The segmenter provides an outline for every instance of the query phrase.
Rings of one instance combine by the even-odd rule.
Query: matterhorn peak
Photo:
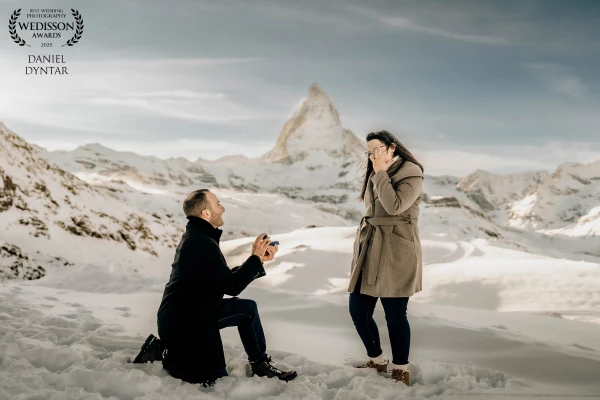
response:
[[[284,125],[274,148],[261,157],[261,162],[282,162],[290,164],[300,161],[312,156],[322,159],[323,154],[335,158],[349,157],[356,161],[361,160],[365,145],[350,131],[342,127],[339,114],[331,100],[317,83],[313,83],[309,88],[308,95],[302,102],[298,108]]]
[[[303,110],[308,114],[307,119],[322,119],[326,121],[332,122],[337,125],[341,125],[339,114],[337,110],[328,96],[317,83],[313,83],[309,89],[308,96],[304,101],[299,110]]]
[[[310,98],[318,96],[327,96],[326,94],[318,84],[319,83],[314,82],[309,88],[309,98]]]

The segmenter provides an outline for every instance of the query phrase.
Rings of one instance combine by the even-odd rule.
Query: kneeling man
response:
[[[193,191],[184,201],[183,208],[188,220],[186,230],[177,248],[169,281],[166,285],[158,313],[158,331],[162,344],[166,348],[163,365],[171,375],[191,383],[211,384],[220,377],[227,375],[224,354],[219,330],[226,327],[237,326],[243,345],[248,357],[253,375],[275,377],[285,381],[293,380],[297,375],[295,371],[282,371],[274,367],[266,351],[266,342],[256,303],[252,300],[233,298],[223,299],[224,295],[237,296],[254,280],[265,275],[263,262],[273,260],[279,246],[269,246],[271,240],[262,232],[256,239],[252,247],[252,254],[241,266],[229,269],[219,246],[222,230],[217,228],[223,225],[224,208],[215,194],[206,189]]]

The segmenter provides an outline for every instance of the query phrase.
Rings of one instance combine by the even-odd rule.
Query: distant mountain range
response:
[[[52,254],[52,262],[67,263],[73,262],[92,263],[104,260],[107,251],[111,248],[121,249],[139,255],[139,262],[148,257],[156,258],[162,250],[175,248],[179,238],[178,231],[167,215],[158,213],[150,213],[133,208],[109,191],[93,186],[65,171],[49,161],[34,147],[0,123],[0,225],[4,228],[0,232],[0,278],[29,278],[43,276],[46,269],[36,264],[30,253]]]
[[[216,191],[226,208],[224,238],[252,236],[258,231],[284,232],[308,226],[352,226],[363,216],[363,205],[356,200],[364,174],[366,143],[341,125],[339,114],[330,99],[316,83],[309,88],[308,96],[285,124],[273,148],[258,159],[234,154],[214,161],[199,159],[193,162],[183,158],[162,159],[109,149],[99,144],[88,144],[71,151],[48,151],[28,143],[0,123],[0,222],[6,228],[0,235],[0,277],[29,278],[43,274],[26,253],[36,252],[60,263],[100,262],[93,257],[107,242],[129,251],[127,266],[136,264],[131,254],[141,254],[158,259],[176,244],[185,221],[181,207],[182,199],[192,190],[205,187]],[[561,163],[554,173],[539,171],[500,175],[478,170],[462,178],[449,176],[425,176],[421,226],[423,237],[430,235],[459,239],[485,238],[505,245],[524,248],[523,234],[535,234],[543,240],[559,240],[552,245],[566,252],[600,257],[600,160],[591,164]],[[65,245],[72,237],[85,238],[85,243],[77,240]]]

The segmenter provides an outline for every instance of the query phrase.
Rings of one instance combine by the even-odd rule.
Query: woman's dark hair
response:
[[[372,140],[380,140],[386,147],[386,151],[393,144],[395,144],[394,156],[398,155],[403,161],[410,161],[419,166],[424,173],[424,168],[411,153],[396,137],[386,130],[382,130],[380,131],[369,133],[366,137],[366,141],[368,142]],[[373,170],[373,165],[369,157],[367,163],[362,190],[357,200],[363,201],[366,192],[368,181]]]

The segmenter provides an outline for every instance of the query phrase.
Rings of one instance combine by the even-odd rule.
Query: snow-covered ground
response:
[[[542,398],[600,398],[600,323],[600,279],[600,263],[566,260],[495,247],[483,240],[447,241],[429,236],[424,239],[424,291],[411,298],[409,313],[412,331],[411,361],[413,386],[407,387],[373,371],[357,370],[351,366],[364,359],[365,353],[348,314],[346,286],[355,227],[302,229],[270,236],[281,242],[277,259],[267,264],[267,276],[256,281],[241,296],[257,300],[271,353],[281,367],[296,369],[301,376],[289,383],[255,377],[247,378],[245,356],[235,328],[222,330],[230,376],[219,380],[213,389],[181,382],[169,376],[159,363],[139,365],[125,363],[128,356],[135,356],[148,333],[156,333],[156,312],[170,269],[168,264],[161,271],[135,273],[89,265],[49,266],[45,277],[37,281],[13,281],[0,284],[0,399],[26,400],[90,399],[290,399],[503,398],[533,399]],[[237,265],[249,255],[251,237],[222,242],[230,266]],[[386,354],[391,355],[383,314],[379,306],[376,313]]]

